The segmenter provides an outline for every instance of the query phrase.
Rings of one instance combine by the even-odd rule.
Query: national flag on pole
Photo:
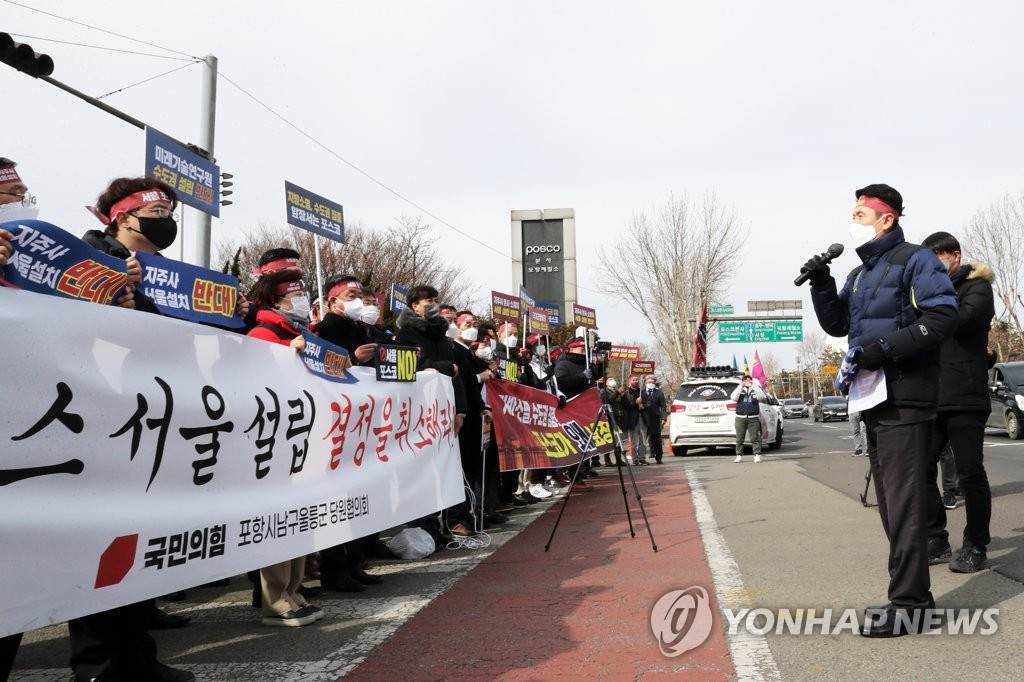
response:
[[[707,332],[708,310],[707,302],[705,302],[703,308],[701,317],[694,340],[694,367],[707,367]]]
[[[750,366],[748,360],[746,356],[744,356],[744,361],[742,371],[746,374],[750,374]]]
[[[739,367],[737,361],[735,353],[733,356],[732,362],[732,366],[734,370],[739,371]]]
[[[768,380],[765,373],[757,350],[755,350],[754,357],[754,361],[750,373],[752,378],[758,381],[762,388],[768,385]]]

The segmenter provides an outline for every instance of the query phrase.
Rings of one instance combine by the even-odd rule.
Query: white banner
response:
[[[373,369],[353,369],[357,383],[339,385],[308,373],[295,351],[285,346],[141,312],[0,288],[0,577],[0,636],[25,631],[258,568],[383,530],[462,501],[462,474],[453,424],[454,404],[451,379],[435,373],[420,373],[415,383],[376,382]]]

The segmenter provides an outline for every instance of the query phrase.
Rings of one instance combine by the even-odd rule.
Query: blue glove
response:
[[[849,389],[860,367],[856,357],[864,351],[859,345],[850,349],[844,358],[842,362],[834,383],[836,389],[840,394],[844,395],[848,394]]]

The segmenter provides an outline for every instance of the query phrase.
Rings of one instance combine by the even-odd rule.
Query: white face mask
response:
[[[447,337],[453,339],[457,338],[459,333],[458,326],[454,323],[450,323],[446,335]]]
[[[343,302],[344,312],[346,316],[355,321],[359,321],[361,318],[361,314],[364,304],[360,298],[356,298],[349,301]]]
[[[35,205],[25,206],[18,202],[8,204],[0,205],[0,223],[5,222],[23,220],[33,220],[38,218],[39,210]]]
[[[613,390],[617,388],[617,384],[614,380],[610,380],[606,382],[606,385],[609,390]]]
[[[507,347],[512,348],[516,347],[518,342],[518,337],[515,335],[510,335],[506,337],[505,344]]]
[[[493,350],[489,347],[481,347],[476,352],[477,357],[485,361],[490,361],[493,357]]]
[[[857,248],[871,241],[876,237],[877,233],[875,226],[882,218],[880,218],[871,225],[865,225],[855,222],[850,225],[849,230],[853,246]]]
[[[303,295],[290,298],[289,300],[292,306],[292,310],[290,311],[295,317],[300,318],[309,319],[311,309],[308,297]]]
[[[461,332],[461,338],[465,341],[470,343],[475,342],[478,338],[478,329],[475,327],[471,327]]]
[[[538,356],[543,356],[547,354],[547,347],[543,345],[540,345],[536,347],[536,352]]]
[[[365,323],[371,325],[376,324],[379,318],[379,307],[375,305],[365,305],[365,303],[360,313],[360,320]]]
[[[649,391],[654,389],[655,388],[655,384],[653,383],[647,383],[646,386],[647,390]]]

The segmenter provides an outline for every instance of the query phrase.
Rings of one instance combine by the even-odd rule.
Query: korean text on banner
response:
[[[546,335],[550,334],[551,325],[547,311],[541,308],[533,307],[530,310],[529,321],[530,319],[530,331],[535,334]]]
[[[395,315],[399,315],[404,310],[408,307],[408,291],[404,288],[396,284],[392,284],[391,289],[391,294],[390,309]]]
[[[537,302],[536,307],[546,311],[548,315],[549,324],[551,328],[558,328],[561,324],[560,307],[556,304],[541,302]]]
[[[522,315],[521,302],[519,298],[511,295],[492,290],[492,317],[497,320],[511,322],[520,323]]]
[[[6,364],[0,425],[0,537],[5,538],[0,560],[1,637],[123,605],[265,566],[377,532],[456,504],[464,499],[451,379],[437,373],[421,372],[414,383],[376,382],[372,368],[351,368],[359,383],[340,385],[309,374],[293,349],[226,331],[112,306],[86,305],[52,296],[0,287],[0,347],[18,349],[18,361]],[[62,334],[53,335],[53,320],[60,320]],[[47,339],[47,343],[25,343],[25,339]]]
[[[236,313],[239,291],[239,280],[233,276],[159,256],[137,253],[136,256],[142,267],[142,293],[153,302],[163,314],[181,319],[233,328],[245,327],[245,321]]]
[[[640,347],[613,345],[609,354],[609,358],[615,360],[637,360],[640,356]]]
[[[6,266],[0,269],[0,283],[29,291],[103,304],[111,304],[119,298],[127,281],[127,266],[124,260],[100,252],[73,235],[52,224],[35,220],[6,222],[0,225],[14,235],[12,242],[13,251]]]
[[[147,127],[146,136],[145,174],[153,176],[174,188],[181,202],[215,217],[219,217],[220,199],[220,171],[217,165],[182,146],[155,130]]]
[[[596,321],[596,310],[588,307],[579,305],[574,303],[572,307],[574,323],[576,326],[585,327],[589,329],[593,329],[597,328]]]
[[[520,299],[521,311],[525,312],[536,306],[536,301],[527,291],[524,286],[520,286]]]
[[[511,382],[488,382],[488,398],[493,414],[501,471],[521,469],[560,467],[578,463],[585,456],[608,453],[614,448],[610,425],[603,419],[599,423],[592,439],[588,438],[601,404],[601,400],[596,388],[591,388],[568,402],[564,408],[558,409],[558,398],[550,393]],[[583,451],[590,439],[588,450]]]
[[[343,209],[341,205],[285,180],[287,222],[288,224],[338,242],[345,242]]]
[[[654,374],[655,368],[655,363],[652,361],[633,361],[631,364],[631,374],[642,375],[647,375]]]

